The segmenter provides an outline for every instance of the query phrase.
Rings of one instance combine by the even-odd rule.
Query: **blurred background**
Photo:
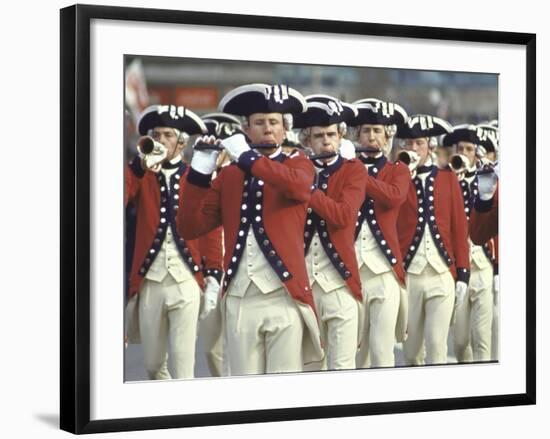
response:
[[[199,115],[216,111],[218,103],[227,92],[236,87],[248,83],[286,84],[296,89],[304,95],[319,93],[329,94],[347,102],[365,98],[377,98],[398,103],[410,114],[423,113],[440,117],[455,125],[463,123],[477,123],[498,118],[498,76],[494,74],[394,69],[367,67],[350,67],[319,65],[310,65],[180,58],[125,56],[126,91],[125,96],[126,124],[126,155],[128,159],[135,154],[135,147],[138,136],[135,127],[141,111],[149,105],[158,104],[184,105]]]

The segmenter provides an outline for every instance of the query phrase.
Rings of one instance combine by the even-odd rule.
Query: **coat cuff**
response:
[[[224,273],[222,269],[216,268],[205,268],[207,267],[203,268],[203,273],[204,277],[211,276],[215,278],[221,286],[222,278]]]
[[[469,270],[465,268],[457,268],[457,282],[460,281],[461,281],[467,284],[469,283],[470,275],[470,270]]]
[[[325,195],[321,190],[316,187],[312,189],[309,205],[315,212],[317,205],[318,207],[318,200],[320,203],[320,199]]]
[[[246,173],[251,173],[251,169],[253,165],[262,155],[251,149],[251,150],[242,153],[239,157],[237,163],[240,169],[242,169]]]
[[[209,188],[212,177],[212,174],[203,174],[195,170],[191,167],[187,175],[187,181],[192,184],[204,188]]]
[[[492,198],[488,200],[482,200],[478,197],[475,202],[474,208],[475,206],[476,211],[484,213],[490,211],[492,207],[493,203],[493,198]]]
[[[138,155],[130,162],[130,168],[132,172],[136,177],[141,179],[145,174],[145,172],[141,164],[141,159]]]

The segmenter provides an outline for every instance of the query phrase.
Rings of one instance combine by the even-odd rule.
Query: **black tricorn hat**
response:
[[[451,133],[452,131],[452,126],[444,120],[435,116],[418,114],[420,115],[414,115],[409,118],[406,123],[398,126],[396,136],[397,138],[406,139],[412,139],[426,137],[433,137]]]
[[[220,138],[225,138],[230,136],[240,129],[241,123],[237,117],[224,113],[215,112],[206,114],[201,117],[208,131],[208,134]]]
[[[353,105],[341,101],[331,96],[318,94],[312,95],[306,97],[307,105],[307,111],[293,117],[293,128],[306,128],[314,126],[327,126],[344,122],[348,122],[357,116],[357,111]]]
[[[475,125],[467,124],[460,125],[454,126],[452,132],[444,136],[443,141],[443,146],[449,147],[454,145],[460,142],[469,142],[476,145],[481,145],[481,140],[479,136],[478,128]]]
[[[147,135],[148,131],[157,127],[168,127],[177,129],[190,135],[207,133],[207,128],[199,116],[183,106],[167,105],[154,105],[145,109],[141,115],[138,124],[138,131],[140,135]]]
[[[218,106],[219,111],[235,115],[246,116],[256,113],[267,113],[296,114],[304,112],[307,106],[305,99],[298,91],[283,84],[275,85],[257,83],[255,84],[249,84],[238,87],[228,93],[223,97]]]
[[[357,126],[365,124],[380,125],[400,125],[405,123],[408,117],[406,111],[399,105],[395,103],[383,101],[375,98],[368,98],[356,101],[352,104],[358,109],[358,116],[349,123],[350,126]]]
[[[478,135],[480,138],[480,144],[484,147],[487,152],[497,152],[499,145],[499,131],[497,125],[489,124],[481,124],[477,126],[478,131]]]

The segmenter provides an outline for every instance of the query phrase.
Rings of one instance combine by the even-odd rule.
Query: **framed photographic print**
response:
[[[61,428],[74,433],[89,433],[517,405],[535,404],[535,35],[531,34],[197,12],[76,5],[61,10]],[[444,271],[452,282],[443,334],[443,360],[436,360],[428,328],[422,329],[416,362],[406,356],[413,336],[411,282],[416,251],[405,245],[400,272],[387,236],[377,238],[376,218],[368,208],[353,211],[354,240],[363,232],[360,221],[373,221],[363,238],[387,251],[390,275],[403,272],[398,295],[409,319],[389,352],[391,364],[377,364],[374,349],[368,359],[352,359],[353,367],[339,367],[330,337],[322,331],[323,306],[308,289],[318,283],[325,293],[347,287],[354,275],[342,251],[331,252],[333,241],[324,241],[324,217],[317,218],[318,232],[309,241],[307,204],[330,193],[314,171],[316,149],[313,128],[325,124],[300,120],[306,109],[320,108],[332,117],[355,111],[349,120],[332,119],[340,155],[322,158],[319,168],[330,169],[330,163],[360,163],[362,126],[381,126],[389,141],[386,157],[418,177],[426,165],[457,183],[460,195],[470,177],[477,178],[486,170],[498,175],[498,272],[494,242],[478,256],[467,254],[468,264],[484,269],[476,257],[487,258],[489,316],[484,318],[490,341],[481,343],[474,317],[466,323],[466,342],[459,351],[456,297],[461,279],[459,256],[447,258],[445,237],[440,242],[435,217],[444,209],[436,200],[434,217],[425,216],[444,268],[426,259],[438,277]],[[264,351],[257,367],[240,366],[256,355],[246,350],[238,362],[233,322],[245,323],[243,295],[234,294],[237,268],[248,254],[248,268],[267,259],[262,269],[274,274],[255,281],[256,270],[240,271],[240,282],[257,285],[256,300],[266,301],[253,312],[255,316],[288,302],[292,309],[311,304],[311,320],[300,310],[300,328],[318,329],[328,363],[316,367],[277,368]],[[267,205],[258,200],[284,180],[279,168],[297,157],[312,168],[305,201],[301,199],[300,240],[296,240],[283,220],[277,232],[270,232]],[[300,278],[290,260],[311,244],[322,246],[330,262],[318,277],[313,258],[305,295],[294,294]],[[357,340],[365,337],[365,308],[388,298],[389,283],[356,287],[368,300],[358,300],[355,324]],[[280,114],[281,141],[254,140],[254,125],[256,114]],[[208,176],[217,171],[220,221],[205,217],[191,227],[183,219],[204,210],[216,185]],[[176,310],[193,306],[186,355],[174,329]],[[430,146],[420,164],[403,163],[402,152],[412,148],[407,140],[425,136]],[[199,145],[208,145],[207,133],[219,139],[230,164],[227,169],[210,158],[213,140],[193,163]],[[449,139],[463,128],[477,135],[471,164],[467,165],[467,147]],[[223,227],[215,241],[196,251],[190,241],[207,235],[205,223]],[[362,110],[387,116],[402,114],[390,124],[354,122]],[[467,303],[478,307],[483,288],[472,267]],[[477,182],[469,202],[459,207],[465,225],[483,191]],[[153,308],[157,295],[168,294],[158,304],[166,321],[148,320],[145,308]],[[344,280],[330,288],[330,269]],[[434,211],[428,193],[419,208]],[[275,106],[254,107],[258,95]],[[257,164],[278,161],[282,161],[260,173]],[[365,180],[376,173],[365,158]],[[431,240],[417,236],[428,256]],[[342,160],[344,139],[353,154]],[[194,185],[196,209],[187,209]],[[406,136],[403,125],[413,131],[416,123],[420,134]],[[141,338],[130,335],[132,324],[140,328]],[[369,255],[363,265],[378,271]],[[274,149],[268,154],[258,153],[266,143]],[[208,264],[211,253],[219,254],[218,263]],[[209,284],[215,292],[210,310]],[[155,329],[155,340],[143,340]],[[445,127],[442,132],[428,131],[435,126]],[[296,186],[288,187],[287,193],[298,193]],[[285,210],[298,204],[297,195]],[[226,141],[241,136],[247,142]],[[158,152],[161,161],[148,162]]]

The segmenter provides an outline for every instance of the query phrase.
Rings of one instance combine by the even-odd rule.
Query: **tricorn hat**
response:
[[[476,145],[481,145],[481,140],[479,136],[478,129],[475,125],[467,124],[459,125],[453,127],[453,131],[443,137],[443,146],[452,146],[460,142],[469,142]]]
[[[306,96],[307,108],[306,112],[294,116],[293,125],[294,128],[306,128],[314,126],[327,126],[344,122],[348,122],[357,116],[357,111],[353,105],[343,102],[331,96],[319,94],[315,95]]]
[[[435,116],[418,114],[420,115],[414,115],[409,118],[406,123],[398,126],[397,130],[396,137],[403,139],[412,139],[424,137],[433,137],[448,134],[452,132],[452,126],[444,120]]]
[[[235,115],[246,116],[256,113],[267,113],[296,114],[304,112],[307,104],[304,97],[296,90],[283,84],[273,85],[257,83],[253,84],[249,84],[238,87],[228,93],[223,97],[218,106],[219,111]]]
[[[498,151],[499,145],[499,131],[497,125],[489,124],[481,124],[477,125],[478,135],[480,138],[480,144],[484,147],[487,152],[494,152]]]
[[[216,112],[206,114],[201,117],[208,131],[208,134],[223,139],[232,135],[240,129],[241,124],[238,118],[229,114]]]
[[[148,131],[157,127],[168,127],[177,129],[190,135],[207,133],[207,129],[200,117],[190,110],[183,106],[169,105],[153,105],[145,109],[141,115],[138,124],[138,131],[140,135],[147,135]]]
[[[352,104],[358,109],[358,114],[356,118],[349,123],[352,126],[357,126],[365,124],[378,125],[400,125],[405,123],[408,117],[406,111],[399,105],[395,103],[383,101],[375,98],[369,98],[356,101]]]

